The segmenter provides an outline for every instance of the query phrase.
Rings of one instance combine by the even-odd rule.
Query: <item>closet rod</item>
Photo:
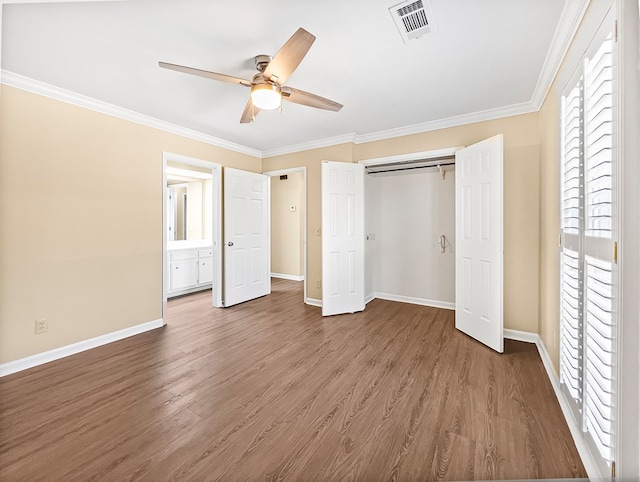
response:
[[[453,165],[455,165],[455,162],[444,162],[436,164],[431,165],[415,166],[404,166],[398,165],[400,166],[394,168],[390,167],[389,169],[381,170],[377,170],[370,172],[367,168],[367,174],[374,174],[401,171],[419,169],[431,168],[435,168]],[[370,167],[375,167],[374,165]]]

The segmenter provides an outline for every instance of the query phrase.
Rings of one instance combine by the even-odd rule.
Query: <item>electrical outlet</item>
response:
[[[316,281],[316,288],[321,288],[321,281],[322,280],[318,279]]]
[[[46,333],[48,330],[48,320],[46,319],[42,319],[38,320],[35,320],[35,334],[39,334]]]

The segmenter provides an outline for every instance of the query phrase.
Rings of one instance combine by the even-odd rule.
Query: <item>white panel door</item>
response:
[[[322,281],[323,297],[322,310],[323,316],[361,311],[365,308],[364,295],[364,166],[359,164],[324,161],[322,165]]]
[[[498,352],[503,353],[503,136],[499,135],[456,152],[456,311],[455,322],[456,328]]]
[[[270,270],[269,201],[268,177],[263,175],[224,167],[224,284],[224,306],[230,306],[271,293]]]

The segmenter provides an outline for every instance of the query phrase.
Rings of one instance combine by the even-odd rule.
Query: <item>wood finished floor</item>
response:
[[[320,309],[302,304],[301,283],[274,279],[272,295],[227,309],[210,308],[210,291],[169,301],[166,327],[0,379],[0,481],[151,480],[350,480],[373,481],[508,479],[587,477],[534,345],[506,340],[504,355],[497,354],[455,330],[452,311],[379,300],[371,302],[364,313],[322,319]]]

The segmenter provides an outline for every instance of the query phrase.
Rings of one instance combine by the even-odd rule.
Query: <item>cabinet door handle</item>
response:
[[[231,241],[230,241],[226,244],[230,247],[231,247],[235,244]]]

